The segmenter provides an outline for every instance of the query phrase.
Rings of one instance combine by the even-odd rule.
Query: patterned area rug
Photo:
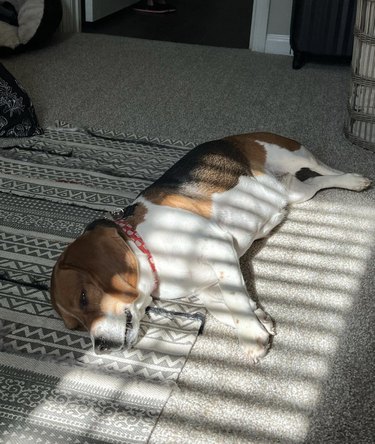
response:
[[[137,443],[146,442],[176,382],[198,334],[205,311],[195,299],[161,302],[144,317],[141,327],[142,336],[135,348],[129,351],[97,356],[93,352],[89,336],[86,332],[68,331],[51,306],[48,291],[52,267],[60,253],[71,240],[79,235],[87,224],[107,212],[128,205],[144,187],[152,182],[194,145],[176,141],[153,139],[97,130],[77,130],[59,122],[59,127],[10,147],[0,148],[0,425],[0,443]]]

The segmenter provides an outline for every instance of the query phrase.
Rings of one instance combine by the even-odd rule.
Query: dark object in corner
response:
[[[62,5],[61,0],[9,0],[1,5],[0,16],[0,56],[7,56],[24,51],[41,47],[48,42],[60,24],[62,17]]]
[[[32,102],[24,89],[4,66],[0,63],[0,137],[27,137],[42,134],[43,132],[39,126]]]
[[[290,43],[291,47],[294,52],[293,65],[293,69],[300,69],[312,56],[316,61],[321,57],[321,61],[337,61],[337,60],[350,62],[353,44],[353,32],[355,16],[356,0],[294,0],[293,4],[290,35]]]

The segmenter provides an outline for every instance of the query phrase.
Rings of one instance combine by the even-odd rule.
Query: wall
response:
[[[291,54],[289,40],[291,17],[291,15],[293,0],[271,0],[269,13],[265,48],[265,52],[269,53],[289,55]]]
[[[289,35],[290,29],[291,13],[293,0],[271,0],[270,7],[268,26],[268,34]]]

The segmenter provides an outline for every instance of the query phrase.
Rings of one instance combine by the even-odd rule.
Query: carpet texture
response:
[[[204,334],[198,337],[187,362],[151,436],[151,444],[202,443],[327,443],[331,444],[354,443],[369,444],[373,442],[373,426],[375,418],[374,341],[375,192],[373,188],[361,193],[339,190],[323,190],[313,200],[291,208],[287,219],[266,242],[257,242],[242,260],[242,269],[250,292],[274,318],[278,333],[267,356],[258,367],[250,367],[241,353],[234,332],[208,316]],[[359,173],[374,179],[375,163],[374,154],[349,143],[343,135],[351,68],[343,66],[310,64],[297,71],[292,70],[290,57],[259,54],[250,51],[156,42],[99,35],[80,34],[58,40],[47,48],[3,61],[5,66],[20,80],[32,98],[41,124],[46,127],[61,119],[80,127],[92,126],[152,136],[200,142],[231,134],[262,130],[275,132],[301,141],[320,159],[335,168]]]
[[[146,442],[166,402],[196,339],[205,310],[194,302],[194,298],[172,302],[155,301],[141,323],[140,340],[134,349],[99,356],[94,353],[88,332],[68,331],[51,305],[48,289],[52,268],[58,257],[71,240],[79,235],[89,222],[131,202],[140,191],[186,152],[189,146],[179,143],[165,142],[92,130],[88,132],[59,127],[19,143],[12,148],[0,149],[0,371],[1,390],[0,411],[0,442],[48,442],[59,443],[94,442],[101,443]]]

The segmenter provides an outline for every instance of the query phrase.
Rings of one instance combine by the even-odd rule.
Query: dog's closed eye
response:
[[[87,295],[85,290],[84,289],[81,291],[79,303],[81,309],[85,309],[87,306],[89,302]]]

